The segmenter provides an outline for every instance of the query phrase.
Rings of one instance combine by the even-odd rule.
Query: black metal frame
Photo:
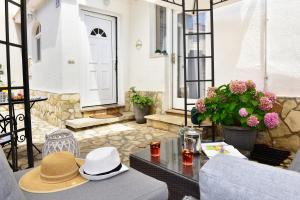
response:
[[[194,105],[194,103],[187,103],[187,83],[198,83],[198,98],[200,98],[200,82],[211,82],[212,88],[215,84],[214,63],[214,14],[213,10],[215,5],[228,1],[229,0],[209,0],[209,8],[203,9],[199,9],[199,0],[194,0],[194,8],[190,10],[186,8],[186,1],[192,1],[190,0],[182,0],[181,4],[176,2],[173,0],[161,0],[161,1],[173,4],[182,7],[183,17],[183,32],[184,40],[183,38],[184,58],[184,106],[185,124],[186,127],[188,123],[188,105]],[[206,32],[202,33],[199,32],[199,12],[203,11],[210,12],[210,32]],[[200,56],[200,45],[199,36],[202,35],[211,35],[211,54],[207,56],[208,55]],[[187,53],[186,44],[186,38],[191,35],[197,35],[197,56],[188,57],[186,54]],[[202,80],[200,76],[200,59],[211,59],[211,79],[206,79]],[[197,16],[197,33],[186,33],[186,12],[191,12]],[[197,59],[197,65],[198,75],[196,80],[189,80],[187,76],[187,61],[190,59]],[[212,140],[215,141],[215,128],[213,123],[211,127],[212,129]],[[208,127],[206,124],[204,127]],[[201,125],[198,126],[203,127]]]
[[[4,88],[2,86],[1,90],[5,89],[8,90],[8,101],[9,115],[4,117],[1,114],[1,121],[5,120],[4,121],[4,126],[1,131],[1,137],[10,136],[11,138],[11,143],[12,161],[11,165],[14,171],[18,171],[18,153],[17,155],[18,142],[26,140],[27,147],[28,165],[29,168],[34,166],[32,136],[31,121],[30,106],[31,108],[30,101],[29,83],[28,62],[27,39],[27,19],[26,4],[26,0],[22,0],[18,3],[12,0],[5,0],[5,30],[6,36],[5,41],[0,40],[0,44],[6,45],[6,52],[7,82],[8,86]],[[16,47],[21,49],[22,55],[23,86],[13,87],[11,83],[11,62],[10,47]],[[19,7],[21,12],[21,44],[10,43],[9,30],[9,4]],[[24,106],[24,114],[20,114],[16,115],[14,107],[14,103],[12,97],[12,91],[15,90],[19,90],[19,89],[23,90],[24,96],[23,100],[18,101],[19,105],[21,102]],[[24,128],[18,128],[17,121],[24,121]],[[24,136],[19,132],[25,132]],[[7,127],[9,124],[9,130]]]

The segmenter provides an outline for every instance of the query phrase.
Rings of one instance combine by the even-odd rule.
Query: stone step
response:
[[[94,118],[86,117],[78,119],[68,120],[66,122],[66,127],[71,129],[74,130],[78,130],[92,127],[97,126],[106,125],[121,122],[134,120],[134,113],[132,112],[124,112],[123,111],[122,116],[118,117],[102,119],[98,119]]]
[[[109,105],[93,106],[89,107],[85,107],[81,109],[81,111],[83,115],[84,118],[87,118],[93,115],[101,113],[112,114],[121,113],[123,112],[125,107],[124,105],[115,104],[111,104]]]
[[[184,110],[174,109],[170,109],[166,111],[166,114],[171,115],[182,117],[184,117]],[[191,116],[191,112],[189,111],[188,110],[187,114],[190,119]]]
[[[179,116],[167,114],[155,114],[153,115],[149,115],[145,117],[147,120],[147,126],[149,126],[155,128],[172,132],[178,132],[179,128],[184,124],[184,118],[183,116]],[[206,126],[210,126],[211,124],[208,122],[203,122],[202,125]],[[189,118],[188,122],[188,126],[190,126],[191,128],[192,124]]]

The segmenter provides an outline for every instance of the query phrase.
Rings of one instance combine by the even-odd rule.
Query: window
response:
[[[35,34],[34,38],[35,36],[35,61],[37,62],[41,61],[41,25],[39,24],[36,29]]]
[[[167,11],[165,7],[163,7],[156,5],[155,11],[156,21],[156,40],[155,53],[161,53],[166,52],[166,44],[167,26]]]
[[[95,36],[107,37],[106,33],[101,29],[100,28],[96,28],[92,30],[90,34],[90,35]]]

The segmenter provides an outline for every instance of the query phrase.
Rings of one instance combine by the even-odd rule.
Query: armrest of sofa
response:
[[[294,159],[289,168],[289,170],[296,171],[296,172],[300,172],[300,150],[299,150],[296,155]]]
[[[300,195],[300,175],[299,173],[270,166],[265,165],[242,159],[224,155],[218,155],[210,160],[201,168],[199,177],[200,187],[200,192],[201,200],[220,200],[218,199],[227,200],[237,199],[250,200],[265,200],[263,199],[271,200],[294,199],[299,199]]]

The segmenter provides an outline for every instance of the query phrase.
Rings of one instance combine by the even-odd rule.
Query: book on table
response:
[[[202,150],[206,155],[209,158],[211,158],[215,156],[216,155],[220,154],[224,154],[240,158],[245,159],[247,159],[247,157],[240,153],[235,147],[224,142],[215,142],[211,143],[203,143],[201,144]]]

